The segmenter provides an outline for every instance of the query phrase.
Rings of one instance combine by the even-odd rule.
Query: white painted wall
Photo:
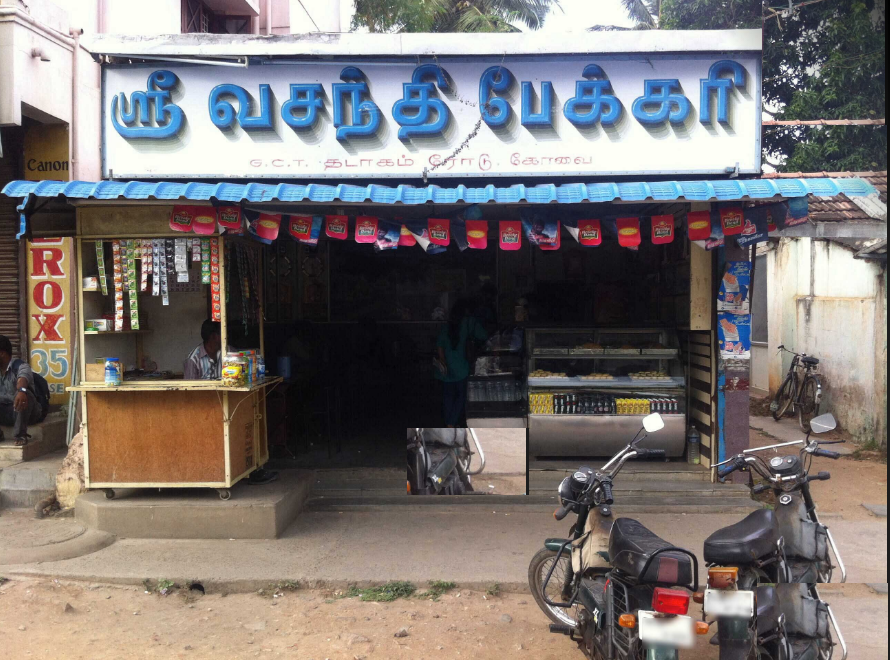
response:
[[[312,32],[349,32],[355,6],[351,0],[290,0],[290,21],[289,32],[294,34]]]
[[[769,312],[768,380],[770,392],[774,394],[784,377],[791,360],[787,355],[776,355],[780,343],[797,352],[810,354],[820,359],[819,371],[823,377],[823,412],[832,412],[846,430],[863,440],[875,438],[885,442],[886,416],[886,274],[880,263],[855,259],[853,251],[839,244],[811,239],[781,239],[780,243],[768,252]]]

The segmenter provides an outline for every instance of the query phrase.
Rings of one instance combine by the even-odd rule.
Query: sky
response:
[[[547,17],[541,32],[581,31],[595,25],[614,25],[622,27],[632,27],[633,23],[629,20],[620,0],[560,0],[561,8],[554,8]]]

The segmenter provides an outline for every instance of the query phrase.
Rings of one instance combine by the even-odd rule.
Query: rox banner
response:
[[[35,238],[27,243],[28,305],[28,322],[30,353],[30,363],[34,371],[45,378],[50,387],[50,404],[65,404],[68,399],[67,387],[71,385],[71,278],[75,268],[72,256],[73,251],[72,238]]]

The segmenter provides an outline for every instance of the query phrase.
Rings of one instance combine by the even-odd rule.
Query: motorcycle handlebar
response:
[[[612,493],[611,481],[604,481],[601,485],[603,492],[603,503],[611,505],[614,501]]]
[[[813,476],[811,475],[807,477],[807,481],[814,481],[819,480],[826,481],[830,479],[830,472],[820,471],[817,475]]]
[[[568,514],[571,510],[571,504],[567,505],[563,505],[556,509],[553,514],[554,518],[558,521],[563,520]]]
[[[717,469],[717,478],[724,478],[728,476],[737,470],[745,464],[737,459],[732,462]]]
[[[841,455],[840,453],[832,451],[819,448],[817,448],[813,451],[813,455],[818,456],[834,459],[839,459]]]

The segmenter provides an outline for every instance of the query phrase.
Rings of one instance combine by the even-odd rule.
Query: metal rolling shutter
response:
[[[7,336],[11,340],[14,355],[21,355],[23,341],[21,325],[22,299],[24,293],[20,289],[19,243],[16,239],[18,220],[16,206],[19,200],[0,195],[0,334]],[[22,144],[22,129],[10,128],[2,128],[0,134],[3,144],[4,157],[0,159],[0,190],[9,181],[22,178],[21,164]]]

